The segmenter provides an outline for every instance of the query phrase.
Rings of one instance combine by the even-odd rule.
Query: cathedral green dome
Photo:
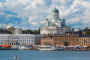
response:
[[[56,8],[52,11],[55,13],[59,13],[58,9]]]

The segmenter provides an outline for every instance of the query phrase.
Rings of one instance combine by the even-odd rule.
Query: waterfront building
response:
[[[54,45],[54,41],[52,37],[46,36],[44,37],[42,37],[40,41],[41,45]]]
[[[53,34],[63,34],[63,33],[71,31],[70,26],[67,26],[65,20],[66,19],[61,19],[59,16],[59,10],[55,7],[52,13],[52,19],[51,20],[47,19],[46,18],[46,22],[45,26],[41,27],[40,30],[40,34],[46,34],[44,35]]]
[[[43,37],[41,35],[37,35],[29,34],[21,34],[17,35],[9,34],[0,34],[0,45],[18,45],[16,44],[23,45],[32,45],[39,44],[40,38],[41,37]]]
[[[18,29],[15,29],[12,31],[13,32],[12,34],[0,34],[0,45],[37,45],[37,44],[40,44],[40,39],[43,35],[37,35],[37,34],[22,34],[22,31]],[[14,32],[13,31],[14,31]]]
[[[86,36],[82,37],[79,37],[79,44],[84,47],[90,46],[90,37],[84,37]]]
[[[41,38],[41,45],[47,45],[44,43],[50,43],[56,46],[74,46],[79,45],[78,37],[79,39],[78,35],[53,35],[51,36],[46,37],[48,38],[44,37],[46,38]]]
[[[75,46],[79,44],[78,39],[78,35],[55,35],[54,37],[53,35],[54,43],[56,46]]]
[[[41,45],[49,45],[62,46],[79,46],[86,47],[90,46],[90,36],[80,36],[76,34],[70,34],[72,35],[68,34],[65,34],[61,35],[50,35],[43,37],[42,37],[40,41],[41,41]]]

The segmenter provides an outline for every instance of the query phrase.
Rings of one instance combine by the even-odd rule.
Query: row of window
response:
[[[17,43],[0,43],[0,45],[8,45],[6,44],[11,45],[9,44],[13,45],[17,45]],[[21,45],[26,44],[30,44],[28,45],[36,44],[34,43],[18,43]]]

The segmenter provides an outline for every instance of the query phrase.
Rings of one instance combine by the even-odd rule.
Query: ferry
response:
[[[42,45],[38,47],[37,50],[43,50],[52,51],[63,50],[65,48],[61,48],[53,46]]]

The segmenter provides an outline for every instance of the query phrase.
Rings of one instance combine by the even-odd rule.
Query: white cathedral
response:
[[[44,35],[51,34],[62,34],[66,32],[70,32],[71,30],[70,26],[67,26],[65,22],[65,19],[61,20],[59,17],[59,10],[55,7],[52,13],[52,19],[50,20],[46,19],[46,23],[45,26],[41,27],[40,30],[40,34],[46,34]]]

